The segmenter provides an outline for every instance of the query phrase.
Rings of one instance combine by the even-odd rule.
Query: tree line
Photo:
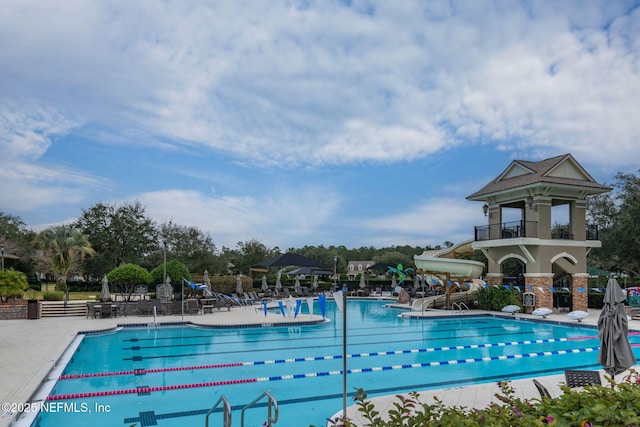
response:
[[[37,281],[37,273],[46,274],[61,284],[71,277],[81,277],[85,280],[97,280],[116,268],[128,264],[136,264],[149,271],[173,260],[180,261],[193,275],[200,276],[206,270],[212,275],[249,274],[251,265],[284,253],[279,247],[268,247],[257,239],[238,241],[235,248],[217,247],[211,235],[193,226],[183,226],[172,221],[157,223],[148,216],[143,205],[137,202],[119,205],[100,203],[82,211],[81,215],[71,224],[53,226],[39,233],[29,229],[19,217],[0,211],[0,243],[8,257],[4,262],[14,269],[25,273],[30,281]],[[588,265],[635,278],[640,275],[640,174],[617,173],[612,192],[590,197],[587,206],[587,222],[598,226],[602,247],[590,251]],[[332,266],[337,257],[337,272],[345,272],[349,260],[369,260],[414,267],[413,256],[426,250],[452,246],[452,242],[444,242],[442,246],[395,246],[380,248],[370,246],[350,249],[345,246],[304,246],[300,248],[288,248],[285,252],[296,252]],[[18,257],[9,259],[8,254]]]
[[[172,221],[157,223],[148,216],[143,205],[137,202],[119,205],[99,203],[87,209],[71,224],[53,226],[38,234],[27,227],[20,217],[0,211],[0,227],[4,230],[1,238],[7,254],[17,255],[17,259],[11,261],[11,267],[23,272],[33,281],[37,273],[46,274],[61,285],[72,277],[81,277],[85,280],[98,280],[117,267],[129,264],[135,264],[149,271],[174,260],[184,264],[191,274],[199,276],[207,270],[210,275],[250,274],[250,266],[284,253],[279,247],[269,247],[256,239],[239,241],[234,248],[215,246],[212,236],[196,227],[180,225]],[[345,246],[320,246],[289,247],[285,252],[295,252],[317,260],[333,267],[337,256],[337,272],[345,271],[349,260],[370,260],[413,266],[413,256],[421,253],[426,249],[437,249],[441,247],[397,246],[378,248],[372,246],[350,249]],[[445,246],[451,246],[451,242],[445,242]]]

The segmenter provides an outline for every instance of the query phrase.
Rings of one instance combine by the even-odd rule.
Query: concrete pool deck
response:
[[[153,323],[153,316],[131,316],[125,317],[98,319],[79,317],[56,317],[31,320],[0,320],[0,360],[2,364],[2,374],[0,378],[0,402],[23,404],[29,401],[79,332],[112,329],[118,325],[131,324],[147,325]],[[304,314],[292,319],[270,312],[266,317],[260,308],[239,307],[201,315],[184,315],[184,321],[198,324],[216,326],[298,324],[323,321],[321,316]],[[500,391],[495,383],[420,392],[421,400],[431,403],[436,395],[446,404],[481,408],[496,400],[494,395]],[[539,397],[531,379],[512,381],[517,396],[523,398]],[[555,396],[561,393],[559,386],[564,380],[563,375],[536,378]],[[385,413],[395,400],[395,395],[371,399],[376,405],[378,412]],[[578,323],[566,318],[566,313],[549,315],[546,319],[520,313],[517,317],[571,323]],[[0,413],[0,427],[9,427],[17,414],[3,410]],[[588,317],[581,322],[586,325],[596,325],[601,310],[590,309]],[[425,317],[457,316],[445,310],[429,310],[424,313]],[[354,405],[347,408],[347,415],[359,425],[364,425]],[[158,323],[183,322],[181,315],[158,316]],[[640,321],[634,320],[629,322],[629,329],[640,330]],[[488,312],[471,310],[468,314],[485,314]]]

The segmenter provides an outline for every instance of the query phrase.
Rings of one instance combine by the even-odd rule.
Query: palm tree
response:
[[[62,290],[66,291],[66,283],[68,275],[77,260],[83,260],[85,256],[93,256],[95,252],[90,243],[86,235],[83,235],[80,229],[67,225],[61,225],[48,228],[36,236],[34,243],[36,248],[45,250],[49,252],[51,257],[51,268],[53,273],[56,278],[57,287]]]

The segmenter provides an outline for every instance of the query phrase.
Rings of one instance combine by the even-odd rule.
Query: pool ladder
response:
[[[268,400],[267,404],[268,410],[267,422],[263,425],[270,427],[278,422],[278,404],[276,399],[268,392],[264,392],[241,410],[241,427],[244,427],[244,419],[245,411],[250,408],[253,407],[266,396]],[[232,419],[231,406],[228,400],[225,396],[221,396],[212,408],[207,412],[205,420],[205,427],[209,427],[209,415],[214,412],[221,402],[223,405],[223,427],[231,427],[232,423]]]
[[[454,314],[458,313],[459,314],[463,313],[465,311],[469,311],[469,307],[463,302],[455,302],[451,304],[452,308],[452,309],[451,313]]]

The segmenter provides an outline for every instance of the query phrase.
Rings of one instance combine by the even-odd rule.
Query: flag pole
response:
[[[181,318],[183,322],[184,320],[184,282],[185,280],[183,276],[182,278],[181,287]]]

